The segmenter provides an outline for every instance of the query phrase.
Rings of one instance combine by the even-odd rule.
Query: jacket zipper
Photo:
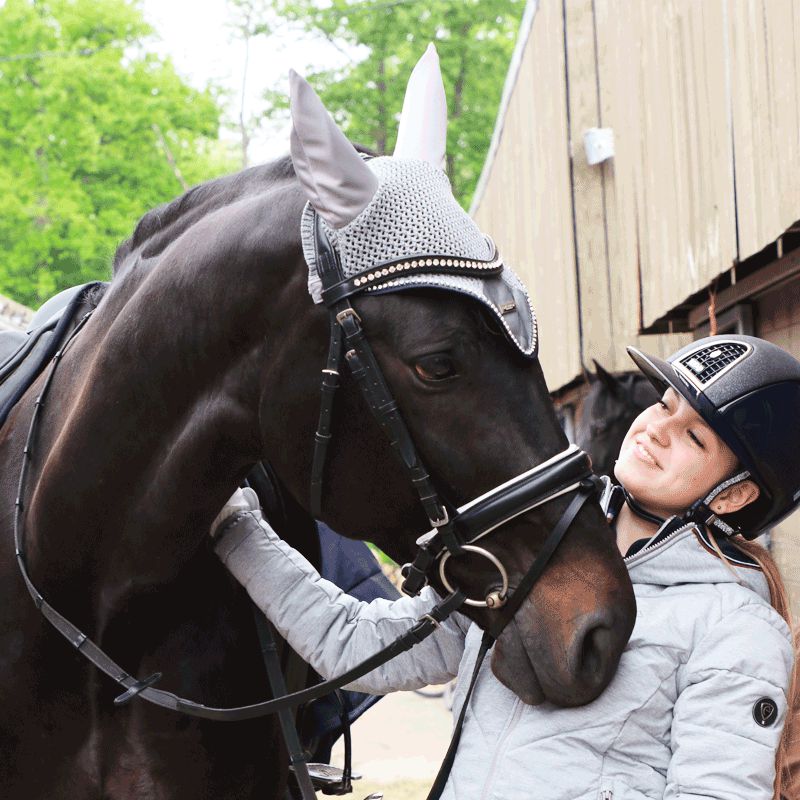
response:
[[[517,697],[511,717],[501,734],[497,743],[489,770],[486,777],[483,790],[481,796],[482,800],[489,796],[498,762],[507,739],[522,713],[523,705],[521,700]]]
[[[625,562],[630,563],[638,557],[657,549],[662,546],[668,543],[679,534],[681,534],[696,527],[695,523],[687,523],[686,525],[669,534],[666,538],[645,547],[633,554],[624,558]],[[606,799],[601,796],[601,800],[605,800]]]
[[[602,790],[600,794],[599,800],[613,800],[613,790]]]

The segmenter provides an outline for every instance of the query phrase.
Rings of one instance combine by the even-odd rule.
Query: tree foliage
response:
[[[464,206],[468,206],[487,153],[524,4],[521,0],[318,0],[275,0],[274,9],[277,15],[339,46],[346,54],[359,53],[341,70],[312,72],[308,77],[349,138],[383,153],[392,153],[407,77],[429,42],[436,43],[448,97],[449,115],[447,171],[455,193]],[[268,93],[274,109],[281,108],[280,92]]]
[[[131,0],[7,0],[0,8],[0,273],[0,291],[34,307],[60,288],[84,281],[107,277],[111,255],[144,211],[177,195],[185,186],[229,169],[235,162],[217,143],[220,109],[213,93],[197,91],[185,85],[169,61],[147,53],[144,43],[152,32]]]

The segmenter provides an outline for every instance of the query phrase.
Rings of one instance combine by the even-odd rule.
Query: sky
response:
[[[244,64],[244,45],[234,40],[230,27],[231,11],[224,0],[144,0],[142,4],[147,21],[155,28],[160,40],[151,46],[157,52],[171,57],[179,73],[194,87],[203,88],[211,81],[229,91],[229,98],[225,105],[227,117],[232,121],[238,120]],[[288,87],[288,71],[290,66],[302,74],[309,65],[329,67],[341,63],[343,56],[331,46],[290,31],[281,37],[258,37],[251,42],[247,87],[245,93],[245,113],[256,111],[259,106],[259,98],[265,89],[278,87],[282,81]],[[250,147],[250,163],[258,163],[288,152],[288,125],[285,124],[254,137]],[[223,132],[223,137],[238,140],[238,132]]]

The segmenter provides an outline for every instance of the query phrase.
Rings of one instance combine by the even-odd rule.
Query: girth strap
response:
[[[290,763],[293,768],[302,800],[315,800],[316,796],[310,775],[306,756],[298,736],[293,713],[290,709],[284,709],[277,713]],[[278,697],[287,695],[287,690],[282,671],[276,643],[271,624],[258,609],[254,607],[254,616],[263,658],[273,696]]]

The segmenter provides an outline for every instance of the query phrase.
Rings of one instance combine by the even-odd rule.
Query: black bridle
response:
[[[491,552],[474,543],[507,522],[551,500],[575,490],[580,501],[571,513],[572,503],[556,527],[562,537],[581,505],[595,492],[590,460],[575,444],[540,465],[504,483],[458,509],[443,501],[426,469],[366,337],[361,318],[351,304],[351,298],[398,276],[417,273],[441,273],[490,278],[499,276],[504,268],[496,250],[489,261],[421,255],[385,262],[346,278],[337,252],[324,229],[316,212],[312,212],[314,223],[315,268],[322,285],[322,299],[330,313],[330,335],[328,359],[322,375],[320,420],[316,434],[311,480],[311,513],[318,518],[322,516],[322,493],[327,449],[331,439],[331,423],[343,356],[372,413],[404,465],[432,529],[418,540],[418,551],[412,563],[403,566],[403,592],[416,596],[437,571],[444,588],[455,592],[446,575],[448,559],[470,553],[490,561],[501,577],[500,585],[480,600],[464,598],[467,605],[499,609],[509,601],[509,578],[504,565]],[[507,612],[501,615],[502,626],[491,626],[495,639],[510,618]]]

